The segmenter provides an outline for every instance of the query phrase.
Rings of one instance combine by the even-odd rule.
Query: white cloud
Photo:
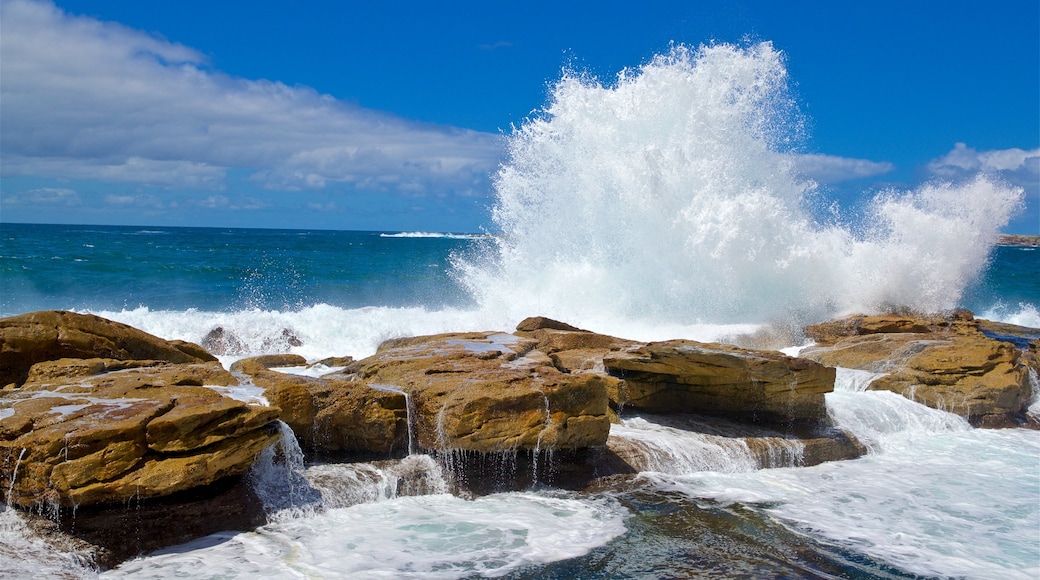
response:
[[[956,143],[953,150],[928,164],[928,170],[935,175],[947,178],[954,178],[976,173],[998,173],[1011,182],[1021,185],[1035,185],[1040,174],[1040,148],[1029,151],[1016,148],[999,150],[979,151],[969,147],[964,143]]]
[[[263,209],[271,206],[267,202],[250,197],[240,197],[236,199],[232,199],[224,195],[211,195],[205,198],[188,200],[188,204],[192,206],[208,209],[251,210]]]
[[[40,205],[63,206],[77,206],[81,204],[81,200],[77,192],[73,190],[65,188],[52,188],[46,187],[29,190],[13,195],[7,195],[3,196],[3,203],[13,205]]]
[[[207,69],[206,59],[193,49],[116,24],[66,14],[51,4],[27,0],[2,0],[0,47],[4,57],[0,91],[0,128],[4,176],[42,176],[87,179],[201,189],[222,189],[228,168],[243,168],[268,188],[280,189],[321,189],[336,183],[377,185],[388,191],[418,187],[425,190],[472,186],[474,177],[484,178],[496,165],[503,150],[500,136],[412,122],[394,116],[349,105],[305,87],[290,87],[278,82],[237,78]]]
[[[798,173],[821,184],[831,184],[851,180],[873,177],[894,171],[895,167],[891,162],[881,162],[821,154],[803,154],[794,157],[795,168]]]
[[[104,197],[105,203],[110,206],[121,207],[138,208],[163,209],[167,207],[166,203],[156,195],[148,194],[109,194]]]

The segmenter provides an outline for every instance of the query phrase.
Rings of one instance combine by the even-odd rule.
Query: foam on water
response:
[[[146,307],[119,311],[90,311],[97,315],[130,325],[168,340],[185,340],[199,344],[216,327],[235,335],[241,343],[241,349],[218,357],[226,367],[242,357],[274,353],[296,353],[311,361],[347,355],[360,359],[374,354],[380,343],[392,338],[464,331],[512,331],[520,320],[531,313],[515,319],[513,313],[485,310],[372,307],[350,309],[320,304],[295,311],[247,310],[234,312],[186,311],[154,311]],[[679,336],[704,341],[715,341],[725,337],[754,331],[758,325],[699,324],[695,325],[667,324],[656,325],[650,322],[631,321],[618,335],[637,340],[663,340]],[[501,336],[494,345],[480,345],[489,348],[509,348]],[[299,345],[288,343],[286,336],[294,336]]]
[[[52,578],[85,579],[97,577],[97,569],[89,552],[70,545],[59,545],[53,541],[48,541],[34,532],[26,522],[22,514],[4,504],[0,504],[0,578]]]
[[[517,322],[501,316],[471,310],[376,307],[349,309],[323,304],[319,304],[296,311],[250,310],[233,312],[183,311],[153,311],[146,307],[119,311],[95,311],[91,313],[130,325],[169,340],[177,339],[200,343],[210,331],[218,327],[235,334],[242,344],[242,350],[221,357],[221,362],[227,365],[239,358],[268,353],[295,353],[311,360],[347,355],[362,358],[372,355],[380,343],[391,338],[477,329],[511,330]],[[285,337],[290,335],[296,338],[297,345],[290,344]]]
[[[101,577],[283,578],[290,577],[353,578],[455,578],[467,576],[499,576],[520,568],[583,555],[624,533],[625,509],[608,499],[580,499],[567,495],[512,493],[487,496],[470,501],[447,495],[408,497],[329,510],[313,517],[273,523],[250,533],[220,534],[125,563]]]
[[[844,390],[826,395],[831,418],[869,445],[871,453],[857,460],[827,463],[808,468],[762,470],[737,474],[709,472],[677,476],[644,474],[664,490],[678,490],[694,496],[755,505],[800,530],[892,564],[913,573],[932,576],[986,578],[1035,578],[1040,572],[1040,547],[1034,535],[1040,524],[1038,461],[1040,457],[1040,433],[1028,430],[974,430],[960,417],[925,407],[890,392]]]
[[[978,315],[981,319],[994,320],[1031,328],[1040,328],[1040,312],[1036,305],[1025,303],[1019,303],[1016,308],[1008,306],[1004,304],[998,304]]]
[[[768,42],[743,48],[721,45],[692,49],[680,46],[635,70],[624,70],[610,86],[580,75],[566,75],[553,89],[550,104],[511,135],[508,159],[496,176],[493,221],[503,234],[490,240],[485,255],[455,260],[463,283],[485,309],[525,316],[535,312],[618,335],[633,324],[756,323],[778,319],[817,320],[850,311],[875,311],[892,304],[932,311],[955,306],[966,284],[982,270],[998,232],[1021,201],[1022,191],[981,176],[960,184],[933,183],[911,191],[888,191],[876,196],[859,228],[815,222],[810,207],[820,196],[815,184],[797,174],[793,156],[801,139],[799,117],[788,96],[783,58]]]
[[[700,471],[745,472],[765,467],[794,466],[803,456],[804,446],[800,441],[782,438],[776,433],[758,433],[755,444],[764,448],[762,453],[757,453],[749,446],[746,437],[756,436],[753,429],[731,429],[728,434],[722,429],[713,430],[710,424],[674,417],[648,417],[628,417],[619,424],[611,425],[610,434],[615,446],[620,445],[636,453],[626,461],[640,470],[677,474],[691,473]]]

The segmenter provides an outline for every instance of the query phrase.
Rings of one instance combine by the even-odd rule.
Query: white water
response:
[[[692,424],[684,425],[683,421],[665,417],[655,417],[649,420],[643,417],[633,417],[611,426],[610,437],[625,447],[636,450],[637,456],[633,466],[645,471],[679,474],[703,471],[734,472],[754,471],[762,467],[787,466],[796,465],[803,455],[804,446],[800,441],[784,439],[778,436],[765,436],[758,439],[759,443],[765,447],[766,457],[761,457],[750,448],[744,437],[730,436],[720,433],[705,432],[704,425]]]
[[[472,575],[497,576],[525,566],[578,557],[624,533],[627,510],[608,498],[579,496],[563,492],[494,494],[469,501],[449,495],[441,465],[430,456],[420,455],[374,463],[304,465],[302,454],[291,432],[284,426],[280,443],[264,452],[250,473],[252,485],[263,502],[270,523],[251,533],[219,533],[126,562],[101,577],[198,578],[262,578],[309,577],[332,578],[455,578]],[[80,569],[80,575],[89,575],[90,570]]]
[[[647,474],[643,475],[664,490],[677,490],[696,497],[755,505],[797,529],[920,575],[1005,579],[1040,577],[1040,432],[1020,429],[1002,430],[974,430],[960,417],[925,407],[890,392],[857,390],[860,386],[844,381],[827,398],[829,412],[839,425],[851,431],[870,446],[871,452],[862,459],[822,464],[811,468],[787,468],[738,473],[691,472],[681,475]]]
[[[957,184],[929,184],[912,191],[888,191],[876,196],[858,227],[814,222],[810,209],[821,197],[815,185],[797,174],[792,156],[802,139],[800,120],[788,97],[783,56],[765,42],[742,49],[727,45],[691,49],[680,46],[635,70],[624,70],[612,84],[571,74],[556,85],[546,110],[513,133],[508,161],[496,175],[493,220],[502,233],[484,260],[461,261],[462,280],[485,309],[525,316],[535,312],[613,333],[648,324],[751,323],[781,319],[817,320],[853,310],[872,311],[891,303],[931,311],[953,307],[967,283],[984,267],[991,244],[1021,199],[1022,191],[983,177]]]
[[[607,499],[578,499],[564,495],[513,493],[492,495],[469,501],[445,494],[402,498],[330,510],[314,517],[275,523],[250,533],[221,534],[124,564],[102,577],[197,578],[456,578],[473,575],[498,576],[524,566],[580,556],[624,533],[624,510]]]

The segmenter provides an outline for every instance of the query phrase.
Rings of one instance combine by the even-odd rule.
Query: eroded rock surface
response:
[[[408,415],[404,393],[374,388],[348,375],[332,374],[317,378],[270,370],[279,367],[304,366],[307,360],[295,355],[269,355],[239,361],[232,365],[232,371],[248,374],[256,385],[263,388],[267,400],[281,410],[280,419],[289,425],[304,448],[316,452],[348,452],[386,456],[408,449]]]
[[[730,345],[681,340],[652,343],[627,351],[613,353],[603,358],[607,372],[624,380],[624,405],[656,413],[690,412],[727,417],[748,423],[811,424],[826,420],[825,393],[833,391],[835,370],[809,360],[789,357],[775,351],[748,350]]]
[[[176,363],[193,363],[217,360],[198,345],[176,341],[166,341],[132,327],[96,316],[63,311],[41,311],[0,319],[0,387],[7,385],[17,386],[26,380],[30,368],[36,363],[64,358],[105,358],[123,361],[140,360],[158,360]]]
[[[19,506],[75,507],[160,497],[214,483],[222,478],[243,474],[259,452],[277,440],[277,408],[252,405],[227,397],[215,389],[237,384],[237,380],[196,344],[167,342],[130,327],[88,315],[60,312],[41,312],[0,320],[4,367],[17,386],[0,391],[0,475],[2,500]]]
[[[950,317],[859,316],[809,328],[806,332],[822,343],[804,350],[799,355],[827,365],[867,370],[886,374],[871,383],[869,389],[894,391],[923,404],[967,417],[975,425],[992,427],[1021,425],[1028,422],[1023,412],[1032,397],[1028,364],[1031,358],[1016,347],[1013,341],[992,339],[980,330],[980,323],[962,310]],[[983,321],[981,328],[991,328],[992,324]],[[846,329],[845,337],[834,329]],[[1008,325],[999,325],[1006,333]]]

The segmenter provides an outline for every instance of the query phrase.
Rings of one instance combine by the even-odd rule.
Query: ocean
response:
[[[904,306],[928,311],[964,307],[985,318],[1040,328],[1040,250],[992,245],[1023,194],[992,177],[877,192],[861,208],[833,210],[824,189],[798,176],[784,145],[801,127],[785,92],[782,59],[767,45],[675,50],[605,86],[578,76],[559,81],[545,110],[514,131],[508,160],[498,172],[488,233],[379,232],[0,224],[0,316],[44,309],[69,309],[114,319],[166,338],[200,342],[217,327],[237,335],[242,347],[220,356],[224,364],[259,353],[294,352],[314,361],[331,356],[366,357],[388,338],[454,331],[511,330],[525,316],[546,315],[593,331],[639,340],[682,338],[720,342],[770,326],[796,339],[799,326],[847,314]],[[271,523],[253,532],[226,532],[129,561],[100,573],[81,554],[34,531],[13,510],[0,507],[0,576],[258,578],[688,578],[1035,578],[1040,576],[1040,431],[974,429],[961,417],[922,406],[892,393],[866,391],[862,374],[841,368],[835,391],[826,397],[830,418],[869,445],[864,458],[809,467],[755,468],[746,450],[728,448],[651,416],[626,415],[611,433],[644,441],[661,451],[653,469],[629,481],[582,493],[542,487],[465,499],[448,494],[442,466],[425,454],[374,464],[305,463],[287,433],[279,456],[262,458],[251,477],[259,495],[272,500]],[[403,471],[422,472],[428,484],[415,496],[392,493]],[[319,505],[297,501],[286,491],[303,480],[321,494]]]

